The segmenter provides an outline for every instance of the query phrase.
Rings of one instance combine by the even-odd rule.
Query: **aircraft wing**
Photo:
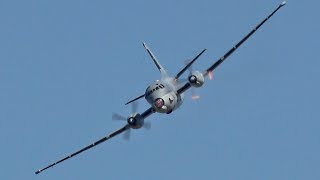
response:
[[[223,62],[238,48],[252,35],[269,19],[282,7],[286,4],[286,1],[283,1],[277,8],[262,21],[255,27],[245,36],[234,46],[221,57],[213,64],[207,69],[203,72],[203,75],[206,76],[216,68]],[[190,83],[188,81],[186,84],[177,90],[178,94],[181,94],[189,88],[191,87]]]
[[[126,125],[119,129],[109,134],[102,138],[87,146],[65,157],[43,168],[36,171],[35,170],[35,174],[38,174],[56,165],[77,155],[94,147],[116,136],[126,131],[130,130],[130,128],[131,128],[129,124],[126,124]],[[151,107],[145,111],[141,114],[141,117],[144,119],[154,113],[154,111],[152,107]]]
[[[45,170],[54,166],[62,162],[79,154],[100,144],[119,134],[129,129],[130,129],[130,127],[129,125],[125,125],[125,126],[117,130],[95,142],[79,150],[78,151],[71,154],[43,168],[36,171],[35,174],[38,174]]]

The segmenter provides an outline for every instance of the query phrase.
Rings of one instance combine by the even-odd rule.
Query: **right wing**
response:
[[[242,39],[233,47],[226,53],[217,61],[211,66],[203,73],[205,76],[209,74],[208,73],[212,71],[217,67],[226,59],[239,47],[253,34],[270,18],[283,6],[286,4],[286,1],[283,1],[276,9],[259,24],[250,32]]]
[[[114,137],[115,136],[128,130],[131,128],[129,124],[126,124],[126,125],[119,129],[106,136],[83,148],[61,159],[43,168],[36,171],[35,170],[35,174],[38,174],[56,165],[77,155],[94,147]],[[155,112],[153,108],[151,107],[145,111],[140,115],[143,120]],[[122,118],[121,116],[120,118]]]
[[[129,125],[125,125],[125,126],[104,137],[97,141],[79,150],[78,151],[71,154],[53,163],[43,168],[36,171],[35,174],[38,174],[45,170],[54,166],[62,162],[79,154],[100,144],[117,135],[129,129],[130,129],[130,127]]]
[[[238,48],[252,35],[270,18],[283,6],[286,4],[286,1],[283,1],[278,7],[261,22],[253,29],[243,38],[233,47],[228,51],[218,60],[212,65],[202,73],[205,77],[206,76],[216,68],[224,61]],[[192,86],[190,84],[188,81],[186,84],[177,90],[178,95],[179,94],[181,94]]]

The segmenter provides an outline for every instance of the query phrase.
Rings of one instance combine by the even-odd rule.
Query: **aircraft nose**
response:
[[[155,107],[160,109],[161,108],[164,106],[164,100],[161,98],[157,98],[154,103]]]

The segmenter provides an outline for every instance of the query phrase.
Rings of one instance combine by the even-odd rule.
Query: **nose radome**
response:
[[[164,105],[164,100],[161,98],[159,98],[155,100],[155,104],[154,102],[155,107],[160,108],[162,108]]]

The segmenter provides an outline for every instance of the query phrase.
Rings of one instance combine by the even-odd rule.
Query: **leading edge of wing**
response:
[[[95,142],[73,153],[51,164],[43,168],[36,171],[35,174],[38,174],[45,170],[54,166],[60,163],[77,155],[100,144],[117,135],[129,129],[130,129],[130,127],[129,125],[125,125],[125,126],[117,130]]]
[[[269,19],[282,7],[285,5],[286,5],[286,1],[284,1],[280,4],[279,4],[277,8],[271,13],[262,21],[255,27],[245,36],[234,46],[228,51],[218,60],[203,73],[205,77],[208,73],[212,71],[216,68],[225,60],[238,48],[252,35]]]
[[[271,13],[262,21],[256,26],[245,36],[234,46],[228,51],[219,59],[212,65],[202,73],[205,77],[206,76],[216,68],[224,61],[238,48],[252,35],[267,21],[282,7],[285,5],[286,5],[286,1],[284,1],[280,4],[279,4],[277,8]],[[191,87],[191,84],[188,82],[185,84],[180,88],[177,91],[178,94],[181,94]]]

